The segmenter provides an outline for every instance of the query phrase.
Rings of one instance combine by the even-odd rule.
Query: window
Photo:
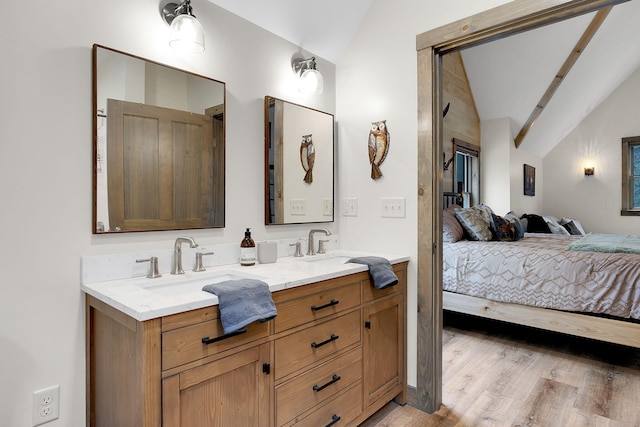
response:
[[[480,172],[480,166],[479,157],[480,147],[470,143],[454,138],[455,165],[454,168],[454,190],[463,195],[463,207],[473,206],[479,203],[480,197],[480,184],[479,180]]]
[[[622,204],[621,215],[626,216],[636,215],[640,216],[640,136],[622,138]]]

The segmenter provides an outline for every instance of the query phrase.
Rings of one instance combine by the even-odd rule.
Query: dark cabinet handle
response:
[[[332,380],[321,386],[315,385],[313,386],[313,390],[316,392],[318,392],[331,385],[335,383],[341,379],[341,378],[339,375],[335,374],[332,376]]]
[[[210,344],[224,340],[247,332],[247,328],[243,328],[238,330],[231,333],[220,336],[214,338],[204,337],[202,339],[202,343],[207,345]]]
[[[333,306],[339,304],[339,300],[332,299],[330,302],[324,305],[320,306],[311,306],[311,310],[314,311],[316,311]]]
[[[369,321],[365,321],[365,328],[367,329],[371,329],[371,322]]]
[[[332,421],[324,427],[330,427],[336,424],[341,419],[339,415],[334,414],[332,417]]]
[[[311,347],[314,348],[318,348],[329,343],[338,339],[340,337],[334,334],[331,334],[331,337],[328,339],[324,341],[319,343],[313,342],[311,343]]]

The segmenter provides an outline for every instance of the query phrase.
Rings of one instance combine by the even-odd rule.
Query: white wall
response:
[[[404,254],[411,255],[408,276],[409,287],[408,310],[408,380],[411,385],[416,385],[416,342],[417,204],[417,106],[416,35],[445,24],[507,2],[499,0],[405,1],[375,0],[344,54],[337,63],[337,71],[338,171],[337,214],[341,214],[341,200],[346,197],[358,198],[358,217],[339,217],[339,233],[343,247]],[[383,175],[379,180],[371,180],[367,148],[367,139],[371,121],[386,120],[391,137],[389,153],[381,168]],[[382,197],[406,197],[406,219],[380,218]]]
[[[178,235],[189,234],[202,244],[240,243],[245,227],[252,227],[254,240],[306,236],[310,226],[264,226],[263,190],[264,96],[269,95],[335,114],[335,66],[318,57],[318,67],[324,75],[325,92],[320,96],[303,96],[294,89],[294,76],[289,63],[299,48],[203,0],[195,0],[191,3],[206,32],[206,52],[198,55],[180,55],[168,47],[168,28],[160,18],[158,0],[98,0],[46,2],[30,0],[20,3],[21,13],[28,17],[29,30],[23,28],[24,20],[8,19],[0,28],[2,63],[0,70],[0,195],[3,203],[0,218],[1,251],[0,344],[2,359],[0,366],[0,425],[15,427],[31,426],[32,391],[59,383],[61,392],[60,419],[46,426],[75,427],[85,425],[85,357],[84,302],[80,287],[80,256],[170,248]],[[132,233],[125,235],[92,235],[92,110],[91,47],[94,42],[223,81],[227,83],[227,193],[227,220],[225,229],[179,232]]]
[[[544,204],[548,213],[559,217],[564,216],[579,219],[586,231],[618,233],[640,234],[640,222],[637,217],[620,217],[621,203],[621,141],[623,137],[640,135],[640,104],[637,97],[640,92],[640,70],[638,70],[605,100],[572,132],[544,158],[545,181],[544,192]],[[584,166],[587,161],[592,161],[595,166],[595,175],[588,177],[584,176]]]
[[[510,167],[511,189],[511,208],[519,217],[525,213],[542,215],[551,213],[545,211],[544,198],[544,182],[546,181],[545,170],[543,166],[543,160],[522,148],[515,148],[512,137],[510,145]],[[530,196],[524,195],[524,164],[535,167],[535,196]]]
[[[481,122],[481,149],[480,154],[481,168],[481,202],[491,207],[497,215],[503,215],[511,210],[511,191],[510,166],[510,151],[509,146],[513,144],[513,140],[509,117],[500,119],[488,120]]]

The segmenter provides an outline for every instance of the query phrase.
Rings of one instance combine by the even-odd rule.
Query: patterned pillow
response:
[[[449,243],[453,243],[458,241],[462,239],[464,235],[464,231],[462,227],[456,218],[453,209],[445,209],[443,212],[443,242]]]
[[[514,241],[518,240],[522,237],[521,228],[518,223],[519,228],[520,232],[516,229],[516,223],[509,219],[492,214],[490,226],[491,231],[495,240],[504,241]]]
[[[515,213],[512,210],[505,215],[505,219],[512,223],[514,226],[515,230],[514,241],[521,239],[524,235],[524,231],[525,229],[522,223]]]
[[[455,212],[455,216],[458,220],[471,239],[471,240],[482,241],[488,241],[492,239],[492,234],[490,228],[490,220],[489,215],[486,210],[473,207],[469,208],[457,209]]]
[[[578,232],[576,235],[585,235],[586,233],[584,229],[579,220],[576,219],[563,217],[560,222],[560,224],[564,226],[566,224],[573,222],[573,224]],[[572,234],[575,234],[570,230],[568,231]]]
[[[583,235],[575,224],[574,221],[570,221],[561,225],[567,230],[570,235]]]

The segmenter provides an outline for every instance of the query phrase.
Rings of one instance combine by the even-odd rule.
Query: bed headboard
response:
[[[457,192],[443,192],[443,208],[447,208],[452,205],[456,205],[463,206],[463,197],[461,193]]]

